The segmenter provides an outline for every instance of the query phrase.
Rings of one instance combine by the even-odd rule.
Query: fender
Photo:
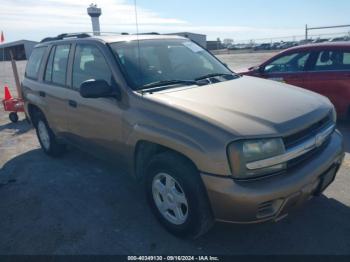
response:
[[[199,171],[214,172],[219,172],[219,170],[227,169],[229,173],[226,159],[219,161],[208,154],[204,147],[196,141],[189,137],[182,134],[180,134],[169,129],[162,128],[141,124],[136,124],[132,127],[132,131],[126,140],[126,146],[129,150],[128,165],[130,173],[134,175],[135,158],[134,157],[136,146],[139,141],[144,141],[160,145],[175,151],[183,155],[192,161]]]

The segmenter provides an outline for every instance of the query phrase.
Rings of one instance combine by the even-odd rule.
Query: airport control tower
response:
[[[96,35],[100,35],[100,27],[99,18],[102,13],[101,8],[98,8],[96,4],[89,4],[91,5],[87,8],[87,12],[90,17],[91,17],[92,25],[93,34]]]

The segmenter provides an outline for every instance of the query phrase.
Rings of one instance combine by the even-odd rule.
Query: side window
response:
[[[96,46],[90,45],[77,45],[75,53],[73,69],[73,82],[72,84],[74,89],[79,89],[81,83],[87,80],[91,79],[100,80],[104,80],[112,86],[112,74],[110,69],[105,59],[100,51]]]
[[[301,72],[305,70],[305,67],[309,57],[310,57],[310,53],[307,53],[304,52],[300,53],[294,53],[290,54],[280,57],[273,61],[269,64],[265,66],[265,73],[284,73]]]
[[[38,78],[39,69],[41,64],[44,53],[45,52],[47,47],[40,47],[34,49],[30,57],[26,67],[25,76],[29,78],[36,79]]]
[[[350,52],[345,52],[337,50],[327,50],[320,52],[320,53],[315,66],[314,71],[331,71],[346,70],[350,70]]]
[[[66,83],[67,67],[70,48],[70,45],[59,45],[55,47],[55,52],[53,60],[52,71],[52,83],[61,85],[65,85]]]

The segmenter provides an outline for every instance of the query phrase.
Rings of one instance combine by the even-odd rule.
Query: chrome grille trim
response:
[[[312,150],[321,146],[333,132],[335,129],[335,124],[332,125],[324,129],[311,138],[302,143],[287,150],[286,153],[270,158],[262,160],[251,162],[246,164],[246,167],[250,170],[254,170],[273,166],[284,163],[301,156],[311,151]]]

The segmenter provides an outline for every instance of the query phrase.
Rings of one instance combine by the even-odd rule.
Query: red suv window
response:
[[[314,71],[337,71],[350,70],[350,51],[332,50],[324,50],[319,53],[314,69]]]

